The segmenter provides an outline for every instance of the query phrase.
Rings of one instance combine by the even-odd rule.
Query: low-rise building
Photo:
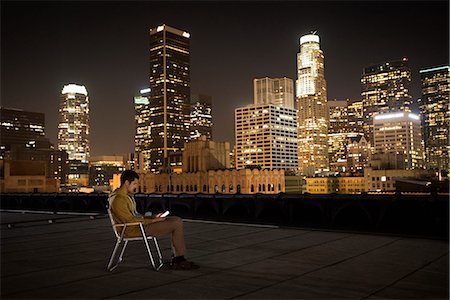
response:
[[[390,191],[396,191],[396,178],[407,178],[416,179],[429,176],[429,171],[421,169],[406,170],[398,169],[382,169],[376,170],[371,168],[367,168],[364,170],[365,184],[366,185],[365,190],[368,192],[375,191],[379,192]]]
[[[9,160],[0,160],[0,192],[15,192],[34,193],[43,192],[47,193],[54,192],[59,192],[60,186],[59,180],[54,178],[54,176],[47,174],[46,169],[47,169],[45,161],[37,161],[17,160],[13,161]]]
[[[201,193],[213,194],[217,193],[228,194],[254,194],[258,193],[271,194],[276,194],[281,192],[285,192],[285,185],[284,170],[269,170],[247,169],[236,170],[234,169],[227,169],[225,170],[217,170],[201,171],[189,173],[182,173],[178,174],[174,173],[163,173],[159,174],[149,173],[142,174],[140,180],[140,192],[147,193],[175,193],[173,194],[188,193],[192,194]]]

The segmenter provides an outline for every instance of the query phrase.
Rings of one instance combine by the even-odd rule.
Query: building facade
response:
[[[184,143],[190,139],[190,44],[189,40],[190,34],[184,31],[176,29],[166,25],[161,25],[150,30],[150,49],[149,53],[150,69],[149,85],[151,90],[150,99],[150,122],[151,126],[150,171],[159,172],[161,167],[181,166],[181,156],[175,156],[179,159],[169,162],[169,157],[173,154],[182,150]]]
[[[86,186],[89,182],[88,164],[90,153],[90,142],[89,138],[90,134],[89,101],[88,93],[85,86],[73,84],[69,84],[64,86],[61,93],[59,109],[58,140],[58,150],[67,151],[69,163],[68,185]]]
[[[255,167],[263,169],[275,169],[294,170],[298,168],[297,151],[297,135],[296,110],[271,104],[264,104],[260,105],[251,105],[244,107],[235,109],[235,122],[236,168],[241,169],[249,167]]]
[[[225,169],[230,169],[230,142],[219,142],[208,140],[206,136],[202,136],[198,139],[185,144],[183,154],[183,165],[182,169],[183,173],[189,173],[203,171]]]
[[[212,115],[212,97],[207,95],[199,95],[193,97],[191,105],[190,120],[191,127],[190,128],[190,139],[193,140],[197,139],[202,136],[206,136],[207,139],[212,140],[212,130],[213,126]]]
[[[423,143],[420,116],[409,112],[394,112],[389,113],[374,115],[373,127],[374,137],[374,147],[373,145],[374,157],[371,159],[380,159],[384,168],[393,169],[409,169],[422,168],[424,161]]]
[[[135,119],[135,152],[136,161],[135,168],[140,171],[146,171],[151,169],[151,161],[150,156],[152,144],[151,126],[150,119],[151,112],[150,101],[150,88],[140,90],[139,94],[134,97]]]
[[[450,168],[449,163],[450,147],[449,140],[450,112],[449,96],[450,90],[450,66],[444,66],[442,67],[437,67],[420,70],[422,93],[422,97],[420,100],[420,108],[423,118],[423,122],[424,139],[426,154],[426,163],[428,168],[437,171],[439,177],[449,177],[449,172]]]
[[[300,38],[300,51],[297,56],[297,65],[296,100],[298,115],[298,156],[299,172],[305,175],[311,176],[325,172],[329,170],[328,145],[328,124],[329,120],[326,90],[326,83],[324,75],[324,56],[320,46],[320,40],[318,35],[314,34],[308,34]]]
[[[91,157],[89,170],[90,174],[90,186],[94,187],[94,190],[101,191],[106,191],[110,190],[110,182],[113,178],[113,174],[121,174],[125,169],[124,156],[101,156]]]
[[[348,128],[353,132],[363,133],[364,131],[363,105],[362,101],[353,101],[347,100],[348,104],[347,109],[348,124]]]
[[[285,77],[281,78],[274,78],[264,77],[266,78],[254,79],[254,105],[267,104],[271,104],[294,109],[294,89],[293,80]]]
[[[183,193],[192,194],[200,193],[213,194],[219,193],[222,194],[254,194],[258,193],[271,194],[277,194],[285,191],[285,185],[284,170],[266,170],[248,169],[234,170],[229,169],[225,170],[216,170],[202,171],[191,173],[170,174],[164,173],[159,174],[149,173],[143,174],[140,183],[140,191],[146,193],[168,193],[179,194]]]
[[[368,192],[373,192],[396,191],[396,183],[397,179],[402,178],[410,178],[417,179],[428,175],[427,170],[419,169],[412,170],[380,169],[374,169],[369,167],[364,170],[364,182],[366,186],[365,189]]]
[[[43,113],[31,112],[18,109],[0,107],[0,125],[1,123],[0,132],[0,159],[5,159],[7,152],[14,146],[30,148],[34,148],[38,139],[45,138],[45,116]]]
[[[381,64],[374,65],[364,68],[361,80],[361,86],[362,88],[361,97],[363,104],[364,132],[369,141],[373,144],[373,134],[372,127],[374,114],[402,111],[411,111],[410,107],[412,102],[412,98],[410,94],[411,76],[411,71],[409,67],[408,61],[405,57],[403,60],[386,62]]]

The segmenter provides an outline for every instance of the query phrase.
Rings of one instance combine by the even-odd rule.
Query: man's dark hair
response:
[[[139,179],[139,176],[135,171],[131,170],[126,170],[123,172],[122,173],[120,178],[121,186],[128,180],[130,183],[136,179]]]

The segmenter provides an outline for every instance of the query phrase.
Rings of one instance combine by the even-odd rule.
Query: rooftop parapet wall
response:
[[[141,213],[151,211],[155,213],[168,210],[173,214],[184,218],[217,221],[264,224],[272,224],[282,226],[302,227],[402,234],[436,237],[448,239],[449,231],[449,207],[448,194],[399,194],[383,195],[377,194],[343,195],[338,194],[324,195],[297,195],[287,194],[270,195],[258,194],[254,195],[240,194],[235,195],[181,194],[137,194],[136,198],[138,209]],[[107,194],[46,194],[6,193],[1,195],[1,210],[21,210],[44,211],[51,213],[75,212],[77,213],[102,214],[106,213]]]

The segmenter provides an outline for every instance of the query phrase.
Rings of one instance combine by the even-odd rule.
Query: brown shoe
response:
[[[186,260],[179,262],[172,262],[171,267],[171,269],[176,270],[194,270],[199,268],[199,266],[192,262],[190,262]]]

